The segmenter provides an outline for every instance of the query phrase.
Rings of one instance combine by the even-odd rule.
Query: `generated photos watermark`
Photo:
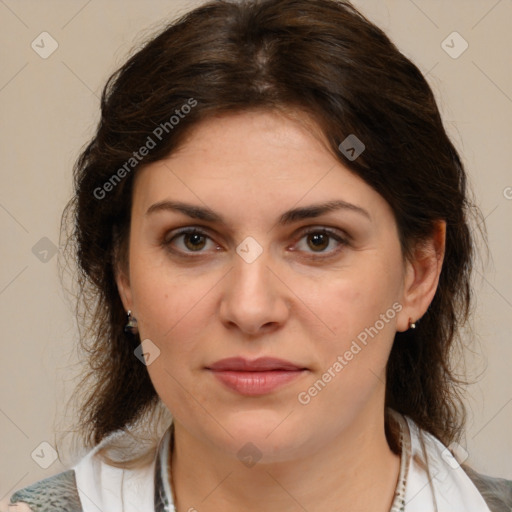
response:
[[[338,355],[336,359],[315,383],[306,390],[299,393],[297,397],[300,404],[305,405],[309,404],[313,398],[317,396],[327,385],[331,381],[361,352],[363,348],[367,346],[369,339],[373,339],[403,308],[400,303],[396,302],[385,313],[381,314],[372,326],[366,328],[357,335],[356,339],[352,341],[350,348],[343,353],[343,355]]]
[[[133,152],[131,157],[101,186],[94,189],[93,194],[96,199],[101,200],[119,184],[157,145],[168,134],[185,118],[198,103],[194,98],[189,98],[187,102],[182,105],[180,109],[176,109],[174,114],[166,121],[159,124],[146,139],[145,143],[136,151]]]

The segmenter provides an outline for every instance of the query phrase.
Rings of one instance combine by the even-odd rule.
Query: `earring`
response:
[[[409,319],[409,329],[414,329],[416,328],[416,324],[414,321],[413,323],[411,319]]]
[[[125,332],[128,332],[132,334],[137,334],[138,332],[138,326],[136,318],[131,315],[131,310],[128,310],[127,314],[128,318],[128,320],[124,328]]]

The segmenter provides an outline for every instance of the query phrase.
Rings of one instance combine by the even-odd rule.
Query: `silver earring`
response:
[[[127,322],[124,328],[125,332],[128,332],[132,334],[137,334],[138,332],[138,326],[136,318],[131,315],[131,310],[128,310],[127,314],[128,318]]]
[[[413,323],[411,319],[409,319],[409,327],[410,329],[414,329],[416,328],[416,324],[414,321]]]

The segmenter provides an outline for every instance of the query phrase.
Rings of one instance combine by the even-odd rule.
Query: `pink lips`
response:
[[[307,368],[297,366],[289,361],[273,358],[263,357],[252,361],[239,357],[234,357],[220,360],[206,368],[219,380],[231,389],[243,395],[252,396],[267,394],[301,375]]]

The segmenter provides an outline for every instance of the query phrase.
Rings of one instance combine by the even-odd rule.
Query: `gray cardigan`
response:
[[[47,478],[15,492],[10,499],[11,504],[21,501],[27,503],[33,512],[83,512],[76,486],[74,470],[68,470]],[[480,474],[468,467],[462,466],[481,494],[492,512],[512,512],[512,481],[500,478],[495,478]],[[155,512],[164,512],[166,508],[160,499],[155,499]],[[161,496],[157,491],[156,496]]]

